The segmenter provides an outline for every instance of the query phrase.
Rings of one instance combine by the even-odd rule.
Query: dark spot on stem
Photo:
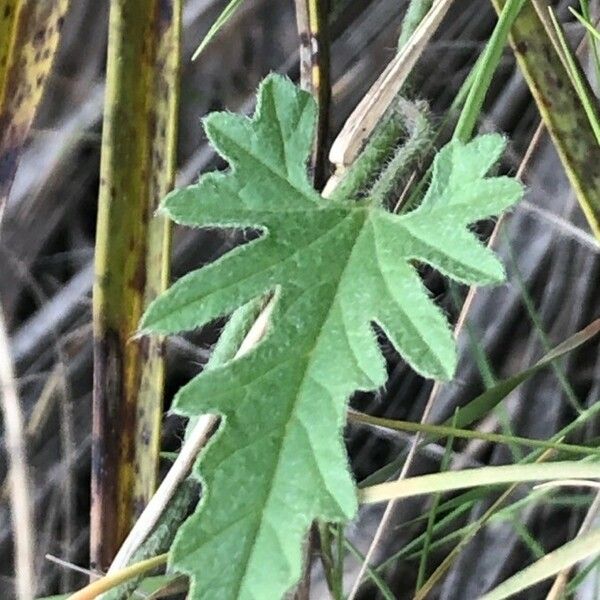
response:
[[[36,46],[41,46],[44,42],[46,36],[46,32],[45,28],[42,28],[35,33],[33,39],[33,45]]]
[[[310,46],[310,41],[311,37],[309,33],[302,31],[299,35],[300,44],[303,46]]]
[[[173,13],[173,5],[172,0],[159,0],[158,6],[159,12],[159,18],[162,22],[166,22],[170,23],[172,19]]]
[[[522,40],[518,42],[517,41],[515,48],[518,53],[522,54],[526,54],[528,50],[528,46],[526,41]]]
[[[20,154],[19,149],[13,147],[8,149],[0,155],[0,195],[3,195],[5,186],[10,185],[16,171],[18,160]]]

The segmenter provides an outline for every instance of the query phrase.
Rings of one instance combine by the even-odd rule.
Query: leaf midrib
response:
[[[244,571],[236,591],[236,597],[239,597],[240,592],[244,587],[248,573],[252,571],[250,567],[254,554],[257,540],[263,527],[264,517],[268,510],[274,488],[274,482],[279,479],[278,475],[281,465],[282,449],[285,441],[288,437],[290,425],[294,420],[299,421],[297,414],[300,392],[303,388],[309,375],[314,359],[314,355],[326,325],[330,318],[332,310],[338,300],[340,285],[352,260],[353,254],[364,231],[366,225],[369,221],[370,211],[363,209],[366,215],[354,239],[347,258],[338,278],[338,283],[326,313],[320,323],[314,342],[309,351],[305,353],[306,359],[304,372],[295,391],[295,400],[292,404],[292,409],[283,429],[278,448],[277,457],[268,489],[262,504],[265,508],[262,512],[252,537],[252,541],[245,556]],[[314,461],[316,467],[316,472],[330,495],[336,497],[326,485],[326,480],[319,467],[318,462]],[[349,211],[348,216],[352,215],[353,211]]]

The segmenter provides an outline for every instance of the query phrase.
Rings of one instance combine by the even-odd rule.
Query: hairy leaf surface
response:
[[[231,172],[205,174],[197,184],[169,195],[163,208],[176,222],[197,227],[260,228],[262,237],[233,250],[215,262],[180,279],[148,309],[142,324],[144,331],[171,333],[198,327],[269,291],[277,296],[267,337],[252,352],[223,366],[202,373],[178,392],[173,408],[180,414],[218,413],[224,417],[220,430],[196,466],[206,488],[199,509],[181,528],[171,552],[171,567],[191,575],[193,600],[280,599],[300,575],[302,539],[314,518],[337,521],[353,518],[358,504],[341,436],[347,399],[354,390],[373,390],[385,382],[386,372],[371,324],[375,321],[402,355],[422,375],[437,378],[451,378],[457,361],[454,343],[446,319],[428,296],[412,262],[426,262],[457,281],[479,285],[503,280],[502,264],[468,231],[468,224],[502,211],[521,197],[521,186],[511,178],[483,178],[505,146],[498,135],[483,136],[466,145],[453,142],[440,151],[435,161],[432,182],[420,208],[400,217],[367,200],[360,203],[325,200],[310,186],[305,169],[312,144],[316,110],[313,99],[280,76],[270,76],[261,84],[257,110],[253,119],[226,113],[211,114],[204,124],[212,144],[231,165]]]

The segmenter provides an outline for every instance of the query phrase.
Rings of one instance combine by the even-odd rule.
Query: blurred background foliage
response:
[[[57,593],[85,583],[87,576],[47,561],[46,553],[85,567],[89,562],[90,461],[92,393],[91,301],[107,42],[108,0],[82,0],[72,3],[64,17],[62,39],[40,108],[25,147],[3,219],[0,241],[0,292],[26,424],[25,438],[34,498],[36,593]],[[498,379],[518,373],[599,315],[600,248],[585,220],[548,135],[542,132],[522,176],[528,187],[526,199],[502,223],[494,243],[506,263],[510,280],[504,285],[476,293],[459,338],[462,359],[455,381],[438,389],[430,421],[439,423]],[[298,35],[293,1],[247,0],[195,63],[188,59],[226,4],[218,0],[185,0],[183,8],[183,42],[176,183],[181,186],[195,180],[200,172],[224,166],[205,140],[199,120],[209,111],[224,109],[251,113],[257,83],[272,69],[299,79]],[[574,495],[562,490],[491,523],[464,550],[432,597],[448,600],[473,599],[537,557],[574,537],[593,496],[590,491]],[[331,82],[330,141],[394,54],[406,3],[393,0],[336,0],[331,7]],[[546,440],[596,402],[600,390],[598,339],[525,382],[478,429]],[[434,40],[426,47],[406,90],[408,96],[428,101],[435,120],[440,122],[485,44],[497,18],[490,1],[455,2]],[[507,48],[487,97],[480,130],[506,132],[511,142],[502,170],[516,174],[538,125],[539,113],[513,56]],[[376,395],[357,395],[352,405],[374,415],[419,422],[431,391],[431,383],[422,380],[386,345],[390,379]],[[356,479],[363,480],[407,451],[410,434],[394,434],[353,423],[346,430]],[[223,323],[192,334],[168,339],[166,346],[166,400],[205,363]],[[217,258],[241,239],[238,233],[174,229],[172,278]],[[397,505],[375,556],[376,564],[391,557],[424,531],[425,522],[410,520],[426,513],[428,500],[420,499]],[[475,440],[455,442],[449,460],[452,468],[500,464],[520,459],[522,448]],[[6,482],[0,503],[0,591],[10,598],[14,584],[12,539]],[[392,560],[382,573],[396,598],[408,598],[416,580],[419,556],[406,560]],[[382,506],[369,506],[347,530],[349,541],[365,554],[381,517]],[[426,272],[426,283],[449,314],[456,319],[466,290],[449,287],[437,273]],[[432,444],[415,456],[411,474],[439,470],[445,454],[444,444]],[[584,30],[567,9],[571,2],[553,2],[573,48],[584,38]],[[164,416],[161,447],[167,452],[178,448],[182,430],[179,419]],[[490,504],[488,499],[469,503],[447,532],[476,520]],[[596,445],[600,435],[598,420],[591,418],[568,441]],[[315,566],[311,598],[327,598],[322,573]],[[440,562],[455,542],[431,547],[429,569]],[[599,597],[590,577],[574,593],[581,600]],[[385,592],[368,582],[359,596],[367,600]],[[348,557],[346,567],[349,583],[357,574],[359,563]],[[588,45],[580,55],[596,84]],[[541,585],[522,597],[544,598],[549,585]],[[0,461],[0,476],[5,479],[7,460]],[[492,230],[490,225],[481,227],[483,236]]]

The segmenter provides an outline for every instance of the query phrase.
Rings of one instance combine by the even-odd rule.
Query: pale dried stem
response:
[[[177,489],[188,476],[199,453],[205,445],[218,421],[218,417],[214,415],[203,415],[199,419],[182,446],[179,454],[155,493],[136,522],[113,560],[107,574],[111,574],[126,567],[135,552],[145,540],[154,528]]]
[[[16,593],[18,600],[33,600],[35,592],[34,539],[32,516],[32,506],[30,492],[28,469],[25,447],[24,421],[20,404],[3,310],[0,305],[0,388],[1,406],[5,432],[5,443],[9,472],[11,518],[14,540]]]
[[[329,159],[341,171],[353,163],[363,146],[404,84],[422,53],[441,23],[453,0],[438,0],[397,55],[393,58],[348,119],[331,147]]]
[[[84,568],[63,559],[50,554],[46,554],[45,557],[48,561],[58,565],[64,569],[67,570],[83,574],[87,576],[93,580],[101,578],[103,575],[92,570]]]
[[[218,422],[218,417],[214,415],[202,415],[188,435],[178,455],[166,476],[133,527],[114,559],[108,571],[109,575],[127,566],[133,555],[151,532],[157,523],[177,489],[188,476],[201,450],[206,444]],[[255,347],[265,334],[273,307],[276,299],[272,298],[259,315],[241,344],[234,358],[239,358]]]

